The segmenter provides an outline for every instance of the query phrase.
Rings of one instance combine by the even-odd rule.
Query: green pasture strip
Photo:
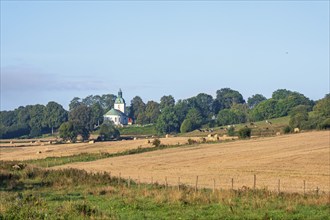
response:
[[[276,118],[267,120],[272,124],[266,123],[266,120],[251,123],[249,122],[244,123],[235,125],[235,131],[237,131],[242,128],[246,126],[252,129],[252,135],[255,136],[271,136],[276,134],[276,132],[280,132],[283,133],[282,131],[285,126],[289,125],[290,116],[286,116],[284,117]],[[211,129],[214,131],[210,132],[201,132],[197,130],[192,131],[187,133],[178,133],[177,136],[190,137],[205,137],[210,133],[216,133],[220,135],[224,135],[224,134],[228,135],[226,130],[227,126],[222,126],[220,127],[216,127],[207,129],[210,131]],[[206,128],[202,128],[201,130],[206,130]]]
[[[269,191],[265,189],[216,190],[200,189],[196,192],[193,187],[182,186],[179,191],[177,187],[168,187],[156,184],[138,184],[131,180],[128,186],[128,180],[110,176],[106,173],[89,173],[83,170],[72,169],[56,170],[48,170],[41,168],[34,168],[29,165],[17,171],[12,168],[13,162],[0,161],[0,219],[125,219],[330,219],[329,215],[330,207],[327,193],[309,193],[305,194],[291,193],[278,193]]]
[[[119,129],[121,135],[135,135],[133,136],[145,135],[149,136],[156,135],[157,133],[155,126],[156,125],[148,125],[146,126],[127,126],[120,128]]]

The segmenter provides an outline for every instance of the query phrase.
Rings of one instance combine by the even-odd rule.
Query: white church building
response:
[[[118,126],[120,126],[127,125],[129,120],[128,116],[126,114],[126,105],[125,101],[122,96],[122,93],[121,88],[118,93],[118,96],[115,101],[114,106],[113,108],[104,115],[104,121],[108,120],[113,121],[114,124]]]

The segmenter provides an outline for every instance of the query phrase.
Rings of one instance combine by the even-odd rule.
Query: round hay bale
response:
[[[22,168],[18,165],[16,164],[11,167],[16,170],[20,170]]]

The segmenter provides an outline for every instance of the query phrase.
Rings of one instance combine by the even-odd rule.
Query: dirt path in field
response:
[[[65,168],[69,167],[88,170],[93,172],[104,171],[110,172],[114,175],[120,175],[126,178],[130,178],[144,182],[157,182],[164,184],[166,179],[170,185],[177,185],[180,177],[180,183],[191,185],[195,185],[197,176],[198,176],[198,187],[204,187],[213,188],[215,183],[215,188],[231,188],[233,179],[233,187],[238,188],[245,186],[253,188],[254,174],[256,175],[256,187],[274,190],[303,192],[304,188],[303,182],[305,181],[306,192],[314,190],[318,187],[322,191],[330,191],[330,131],[320,131],[274,137],[262,138],[241,141],[227,142],[215,144],[207,144],[195,145],[140,154],[117,157],[90,162],[68,164],[57,168]]]

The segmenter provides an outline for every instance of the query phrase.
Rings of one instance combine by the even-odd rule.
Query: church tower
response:
[[[125,101],[122,97],[122,90],[120,89],[118,93],[118,96],[115,101],[114,105],[114,109],[118,110],[125,114],[126,114],[126,105]]]

